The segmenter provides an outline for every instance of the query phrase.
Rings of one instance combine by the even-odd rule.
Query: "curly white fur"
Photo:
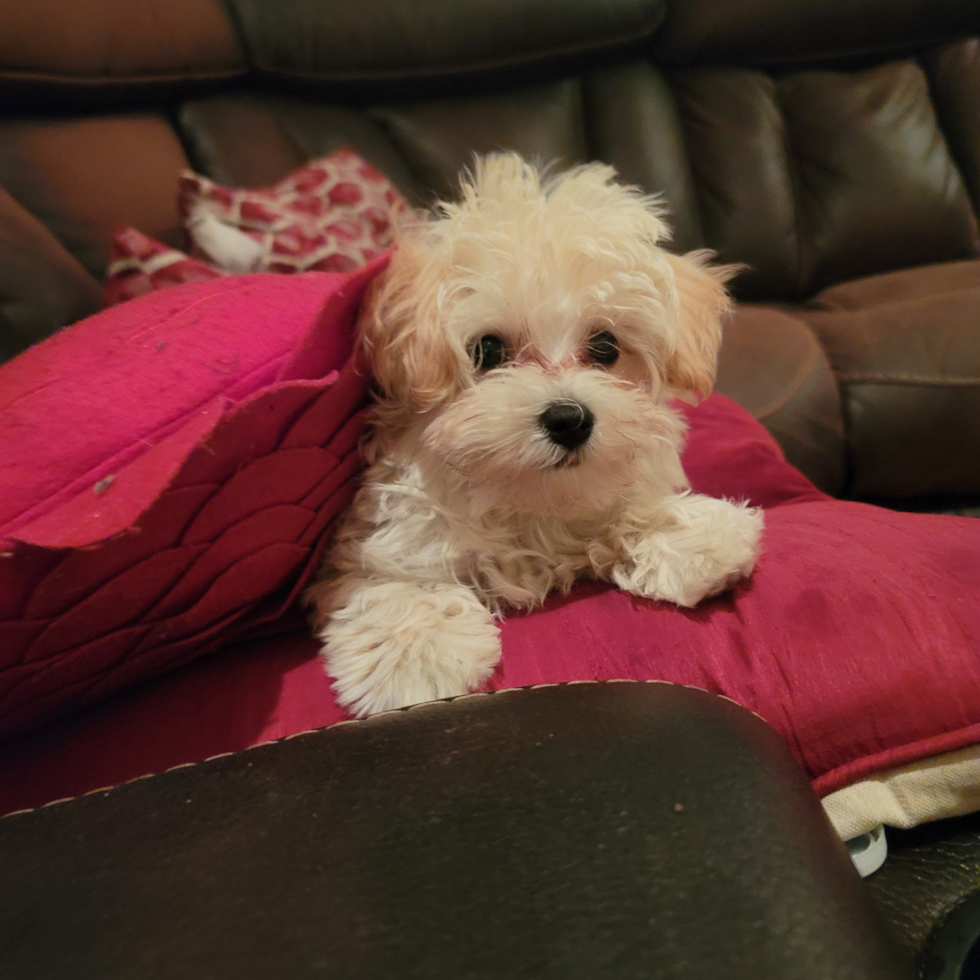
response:
[[[706,252],[676,257],[661,247],[668,237],[658,200],[616,183],[613,169],[594,164],[547,178],[512,153],[484,158],[463,181],[461,200],[402,226],[391,266],[375,284],[360,318],[359,335],[379,388],[372,430],[364,448],[371,468],[327,555],[321,580],[308,591],[339,700],[358,715],[467,692],[488,679],[500,657],[499,635],[493,620],[508,608],[530,608],[585,576],[608,581],[635,594],[690,606],[752,572],[763,519],[758,509],[690,493],[679,459],[684,426],[667,401],[711,390],[731,269],[709,266]],[[487,336],[499,344],[503,363],[484,370],[473,353]],[[572,422],[555,422],[547,413],[556,406],[570,406]],[[597,337],[614,340],[615,358],[594,347]]]

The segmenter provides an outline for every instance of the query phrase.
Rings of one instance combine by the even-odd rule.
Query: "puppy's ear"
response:
[[[426,262],[424,250],[407,240],[401,242],[387,269],[371,284],[359,321],[362,344],[375,380],[388,400],[418,412],[429,411],[452,395],[459,375],[459,354],[453,350],[438,323],[437,304],[440,279],[431,263]]]
[[[725,285],[739,270],[739,266],[712,266],[708,264],[714,253],[699,251],[680,256],[669,255],[668,260],[674,274],[679,306],[679,327],[674,348],[668,356],[665,380],[670,387],[706,396],[711,392],[715,377],[717,356],[722,334],[722,320],[730,311],[731,301]]]

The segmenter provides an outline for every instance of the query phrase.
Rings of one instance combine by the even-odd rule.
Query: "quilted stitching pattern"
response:
[[[383,259],[353,276],[328,278],[323,294],[328,301],[306,330],[289,329],[287,307],[280,322],[265,325],[290,339],[291,349],[268,351],[278,369],[273,383],[254,370],[255,390],[236,389],[240,400],[225,399],[219,420],[195,435],[175,473],[162,484],[134,484],[133,473],[146,473],[144,461],[173,443],[166,438],[111,478],[105,477],[80,494],[5,532],[9,549],[0,559],[0,732],[23,728],[67,706],[85,702],[185,661],[282,614],[312,575],[333,521],[350,500],[360,463],[357,445],[364,423],[366,382],[349,353],[353,316],[363,288],[384,263]],[[78,540],[81,533],[98,533],[100,522],[85,519],[90,511],[109,508],[117,491],[138,516],[106,539]],[[73,345],[62,342],[63,365],[68,369]],[[323,361],[323,351],[332,351],[338,370]],[[309,316],[307,305],[299,304],[292,316]],[[242,331],[256,330],[256,323],[242,322]],[[125,317],[128,307],[119,307],[112,315]]]

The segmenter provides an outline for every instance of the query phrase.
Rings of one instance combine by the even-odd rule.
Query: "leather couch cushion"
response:
[[[477,5],[431,0],[407,5],[396,0],[369,0],[354,6],[298,0],[281,0],[273,6],[262,0],[229,0],[229,6],[243,31],[254,67],[263,73],[338,90],[338,86],[361,88],[391,82],[390,91],[418,93],[418,84],[433,78],[445,82],[490,73],[506,75],[511,81],[527,65],[587,63],[606,52],[634,48],[647,42],[662,21],[666,0],[607,0],[601,3],[584,0],[489,0]]]
[[[719,252],[724,261],[744,263],[747,267],[732,285],[740,300],[794,298],[802,286],[797,262],[801,230],[796,223],[795,191],[790,170],[790,150],[775,81],[762,73],[736,68],[679,72],[672,81],[699,206],[701,231],[705,244]]]
[[[700,206],[700,218],[705,244],[718,251],[722,260],[746,263],[749,267],[733,285],[738,296],[746,300],[801,299],[834,282],[904,266],[977,256],[976,220],[960,175],[951,159],[930,102],[926,75],[914,61],[890,63],[862,72],[799,72],[777,78],[744,69],[706,69],[679,73],[676,89]]]
[[[178,111],[178,124],[182,142],[188,147],[197,168],[213,179],[232,186],[257,187],[272,185],[310,159],[326,156],[345,146],[353,148],[386,177],[415,205],[421,204],[426,195],[391,142],[365,112],[353,108],[264,95],[224,95],[185,102]]]
[[[680,253],[704,247],[696,188],[688,159],[677,101],[665,76],[649,61],[644,60],[598,69],[583,77],[583,94],[591,154],[597,159],[614,162],[621,180],[663,195],[668,203],[673,245]]]
[[[975,212],[980,214],[980,113],[976,110],[980,102],[980,38],[975,37],[959,41],[929,53],[924,60],[930,78],[931,92],[951,153],[964,177],[964,181],[971,195]]]
[[[42,340],[64,324],[86,317],[100,307],[100,290],[97,281],[59,242],[43,224],[15,201],[4,191],[0,190],[0,361],[7,360],[31,344]]]
[[[851,492],[856,496],[905,498],[936,493],[975,493],[980,491],[980,347],[977,343],[977,325],[980,318],[980,261],[906,270],[834,286],[816,297],[810,310],[799,310],[825,346],[840,383],[846,416]]]
[[[973,0],[931,0],[927,4],[914,0],[832,0],[816,5],[804,0],[747,0],[734,4],[712,0],[687,0],[669,5],[667,18],[655,45],[658,57],[671,64],[710,63],[714,62],[780,65],[851,55],[885,54],[935,43],[980,30],[980,13]]]
[[[778,442],[789,462],[827,493],[838,496],[844,488],[846,476],[844,430],[837,383],[825,353],[813,333],[800,319],[773,308],[740,304],[725,327],[719,359],[716,390],[734,399],[762,423]]]
[[[590,159],[582,107],[582,81],[575,78],[508,90],[494,94],[377,104],[362,108],[316,104],[296,99],[248,96],[222,96],[189,102],[182,107],[178,118],[181,136],[201,171],[226,183],[255,186],[273,183],[306,160],[349,145],[386,176],[415,206],[427,206],[437,194],[453,196],[457,190],[459,169],[471,165],[474,153],[510,148],[543,161],[559,160],[568,165]]]
[[[388,136],[421,184],[440,196],[456,196],[459,170],[472,165],[474,153],[485,153],[502,148],[513,149],[526,157],[567,167],[590,159],[584,119],[581,80],[575,77],[555,82],[506,90],[498,93],[376,106],[369,114]]]
[[[948,148],[934,113],[925,74],[915,61],[892,62],[869,70],[800,72],[779,76],[735,68],[698,69],[666,76],[643,60],[531,85],[493,84],[476,93],[443,88],[439,97],[407,100],[403,91],[390,100],[326,105],[298,98],[238,94],[195,99],[179,105],[172,117],[159,114],[6,122],[0,125],[0,184],[96,276],[104,272],[109,230],[115,222],[129,224],[173,246],[180,245],[174,196],[175,176],[190,160],[199,171],[222,182],[252,186],[272,183],[308,159],[349,144],[395,183],[412,203],[427,203],[434,193],[453,193],[458,170],[471,162],[473,152],[509,147],[542,160],[572,164],[601,155],[651,192],[664,192],[674,214],[678,249],[706,246],[750,267],[734,286],[743,300],[800,300],[832,282],[901,266],[976,256],[976,220],[950,150],[969,178],[970,115],[961,110],[973,76],[944,70],[929,77],[952,79],[938,90],[951,93],[937,104],[953,140]]]
[[[855,73],[805,72],[784,78],[779,85],[789,138],[793,141],[796,171],[798,219],[805,229],[800,242],[801,271],[807,293],[855,276],[930,262],[948,261],[978,255],[976,219],[958,171],[951,158],[930,101],[928,80],[917,62],[893,62],[868,71]]]
[[[0,862],[10,899],[0,906],[0,974],[19,980],[125,977],[158,980],[288,980],[424,978],[428,980],[787,980],[912,980],[911,962],[895,954],[861,883],[784,744],[758,719],[722,699],[667,684],[588,684],[482,696],[385,714],[0,821]]]
[[[116,224],[133,225],[150,236],[176,248],[183,242],[177,200],[179,174],[189,165],[177,136],[163,115],[123,115],[60,120],[0,122],[0,183],[20,205],[40,220],[92,275],[101,280],[107,263],[111,229]]]
[[[908,952],[915,955],[923,976],[940,980],[944,974],[962,980],[971,980],[976,971],[956,969],[962,963],[950,962],[931,947],[939,930],[954,924],[950,915],[963,907],[967,899],[976,905],[980,878],[980,812],[963,817],[927,824],[905,831],[888,830],[888,858],[881,870],[866,880],[865,884],[891,933]],[[960,923],[959,938],[962,948],[972,936],[968,924]]]
[[[121,0],[8,0],[0,6],[0,89],[5,105],[38,106],[68,102],[127,100],[135,90],[169,91],[186,84],[222,80],[245,74],[244,55],[227,12],[218,0],[143,0],[137,4]]]
[[[297,164],[302,154],[320,155],[342,140],[390,177],[412,203],[428,203],[433,194],[453,195],[459,169],[471,164],[473,153],[509,147],[530,157],[568,165],[601,156],[618,168],[624,179],[667,196],[679,250],[706,246],[719,251],[723,259],[748,265],[733,287],[742,300],[801,300],[836,281],[904,266],[977,256],[976,223],[969,197],[933,111],[926,74],[912,59],[859,71],[796,72],[779,77],[737,68],[698,69],[665,76],[647,62],[635,61],[557,80],[459,93],[448,89],[437,99],[370,101],[361,107],[315,106],[301,100],[224,97],[193,103],[180,113],[182,137],[202,171],[236,183],[269,183]]]

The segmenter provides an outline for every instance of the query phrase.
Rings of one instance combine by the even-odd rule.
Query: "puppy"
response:
[[[731,268],[710,267],[707,252],[673,256],[662,247],[669,237],[658,200],[616,183],[614,169],[595,163],[549,177],[511,153],[483,158],[461,182],[461,198],[402,226],[390,267],[372,286],[359,320],[359,335],[378,390],[372,428],[363,448],[369,465],[363,485],[337,533],[319,581],[308,593],[339,701],[358,715],[465,693],[489,678],[502,653],[496,621],[507,608],[528,609],[585,576],[607,581],[633,594],[689,607],[752,572],[763,522],[759,510],[689,492],[679,458],[684,426],[668,401],[711,391]]]

